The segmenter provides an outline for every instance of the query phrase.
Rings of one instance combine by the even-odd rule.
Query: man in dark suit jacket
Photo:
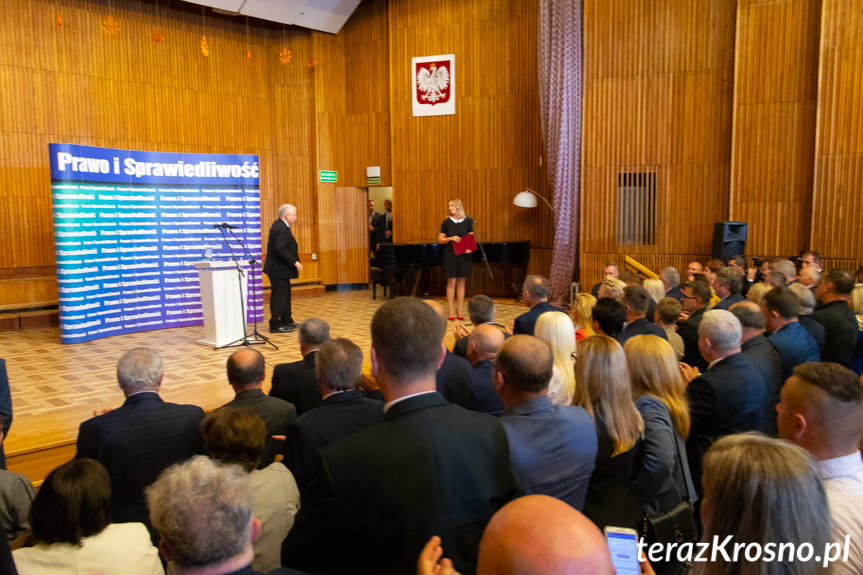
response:
[[[646,290],[640,286],[627,286],[624,290],[623,298],[621,302],[626,310],[626,323],[622,331],[617,338],[622,345],[630,338],[636,335],[654,335],[663,339],[668,340],[665,330],[654,323],[646,319],[648,304],[652,299]]]
[[[485,295],[480,294],[472,297],[468,303],[468,313],[471,323],[475,326],[483,324],[488,324],[496,327],[503,331],[505,338],[509,337],[505,327],[494,322],[495,316],[495,308],[493,300],[489,297]],[[464,325],[460,324],[456,324],[454,331],[457,338],[453,345],[452,353],[466,359],[467,357],[468,332]]]
[[[291,226],[297,221],[297,210],[292,204],[285,204],[279,207],[279,219],[274,222],[269,230],[266,259],[263,271],[268,275],[271,285],[270,307],[271,315],[269,323],[271,333],[292,332],[297,326],[292,317],[291,300],[291,286],[290,279],[297,278],[303,267],[299,259],[297,242],[292,233]]]
[[[544,494],[560,499],[578,510],[582,509],[590,479],[594,469],[597,450],[596,428],[592,418],[583,408],[576,406],[557,406],[552,403],[547,394],[553,368],[551,351],[545,343],[531,336],[518,335],[506,340],[495,361],[494,385],[503,402],[505,409],[500,419],[508,436],[513,469],[526,494]]]
[[[375,211],[375,200],[368,200],[368,206],[369,210],[368,221],[369,248],[373,255],[377,256],[378,232],[378,227],[379,221],[382,215]]]
[[[858,339],[858,329],[856,317],[852,308],[848,305],[848,301],[854,288],[854,278],[845,270],[834,268],[823,274],[816,287],[815,296],[819,304],[812,316],[825,327],[825,342],[823,358],[824,362],[834,362],[846,367],[850,367],[853,354]]]
[[[2,427],[2,437],[7,437],[13,418],[12,405],[10,389],[6,367],[5,360],[0,357],[0,416],[3,422]],[[5,453],[2,442],[0,442],[0,469],[7,469]]]
[[[318,351],[322,344],[330,339],[329,324],[317,318],[308,318],[300,324],[298,331],[298,342],[303,359],[296,362],[276,365],[273,370],[272,385],[269,395],[292,403],[296,408],[298,416],[317,406],[322,400],[320,389],[317,384],[315,373],[315,364]]]
[[[418,554],[432,535],[439,535],[458,572],[475,573],[479,540],[485,526],[496,510],[519,493],[510,465],[507,437],[498,419],[449,404],[435,391],[434,372],[443,357],[444,326],[433,309],[416,299],[398,298],[382,304],[372,320],[372,367],[387,401],[384,421],[341,439],[321,450],[324,475],[303,494],[303,506],[283,547],[283,564],[310,572],[325,572],[331,575],[349,573],[403,574],[415,572]]]
[[[530,306],[530,310],[517,317],[514,323],[513,334],[522,334],[533,335],[536,322],[541,314],[550,311],[557,311],[562,312],[565,311],[548,303],[548,297],[549,287],[547,279],[540,275],[528,275],[524,281],[522,295],[526,305]]]
[[[670,297],[682,301],[682,293],[680,285],[680,276],[678,271],[672,266],[664,267],[660,272],[660,278],[663,283],[666,297]]]
[[[743,285],[743,278],[742,273],[729,267],[723,267],[716,271],[713,286],[716,294],[722,299],[715,305],[713,309],[729,310],[732,305],[746,300],[741,293]]]
[[[384,243],[393,243],[393,207],[392,200],[386,199],[384,202],[384,206],[385,212],[379,216],[376,226],[377,232],[377,239],[379,244]]]
[[[499,416],[505,407],[495,388],[493,380],[494,367],[493,362],[504,341],[503,333],[497,328],[487,324],[483,324],[476,327],[469,337],[468,350],[468,359],[472,364],[471,379],[471,400],[467,407],[472,410]]]
[[[703,494],[701,479],[703,456],[715,440],[722,436],[749,431],[765,431],[767,389],[761,373],[741,353],[741,325],[734,315],[724,310],[712,310],[705,312],[699,326],[699,345],[710,366],[705,372],[696,376],[688,383],[687,390],[691,419],[691,429],[687,444],[687,453],[693,481],[700,499]]]
[[[686,284],[682,290],[682,309],[689,314],[687,320],[678,322],[678,333],[683,340],[685,349],[682,362],[703,371],[707,368],[707,362],[702,356],[698,347],[698,328],[711,297],[710,289],[707,282],[696,280]]]
[[[802,363],[810,361],[820,361],[820,353],[816,342],[811,336],[800,324],[798,320],[799,306],[799,299],[791,289],[783,286],[774,288],[766,293],[760,304],[765,316],[765,324],[767,331],[771,333],[768,339],[778,352],[782,360],[782,382],[786,381],[792,374],[794,367]],[[779,400],[778,392],[771,398],[771,402],[774,406]]]
[[[235,351],[227,360],[227,373],[228,379],[236,395],[234,399],[222,407],[247,408],[258,415],[266,425],[267,437],[258,468],[263,469],[272,463],[277,455],[283,452],[283,445],[281,441],[273,439],[273,435],[283,436],[296,416],[296,409],[294,405],[282,399],[265,395],[262,390],[265,377],[265,361],[263,355],[251,348]]]
[[[94,458],[106,467],[111,478],[113,513],[113,522],[140,522],[150,526],[144,491],[168,466],[185,460],[203,451],[203,442],[199,426],[205,412],[198,406],[165,403],[158,394],[163,375],[162,359],[156,352],[146,348],[133,348],[120,358],[117,369],[119,384],[126,398],[122,406],[87,420],[80,425],[77,443],[77,458]]]
[[[765,329],[765,317],[761,308],[753,302],[745,301],[734,304],[729,311],[736,316],[742,327],[741,352],[761,374],[766,384],[768,393],[768,402],[766,410],[766,424],[768,433],[776,436],[777,430],[776,422],[777,418],[774,401],[778,401],[779,393],[784,382],[782,378],[782,360],[778,352],[764,334]]]
[[[316,363],[317,382],[324,399],[318,406],[298,417],[288,429],[285,440],[285,464],[292,472],[300,490],[304,491],[318,473],[319,465],[319,450],[340,438],[377,423],[383,421],[383,401],[367,398],[356,386],[361,377],[363,356],[360,348],[348,339],[339,338],[325,342],[321,347]]]
[[[443,346],[445,355],[444,359],[436,373],[436,389],[448,402],[468,408],[472,400],[472,367],[469,361],[450,352]]]

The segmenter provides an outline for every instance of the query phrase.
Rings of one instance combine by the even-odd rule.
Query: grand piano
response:
[[[379,244],[377,256],[371,259],[371,268],[370,277],[375,287],[382,284],[390,288],[390,297],[394,297],[397,285],[402,287],[402,292],[407,293],[406,286],[412,283],[411,295],[415,295],[423,274],[431,268],[441,265],[443,251],[447,246],[436,243],[418,243],[416,244]],[[513,296],[519,296],[529,260],[530,241],[517,241],[515,242],[483,242],[480,249],[473,252],[471,256],[473,263],[483,263],[483,250],[488,263],[500,263],[509,283],[514,290]],[[519,272],[518,276],[511,274],[512,270]]]

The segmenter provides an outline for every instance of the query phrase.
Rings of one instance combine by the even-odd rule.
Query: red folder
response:
[[[453,242],[453,247],[456,255],[460,255],[464,254],[466,250],[476,251],[477,245],[473,234],[467,234],[469,235],[462,236],[460,242]]]

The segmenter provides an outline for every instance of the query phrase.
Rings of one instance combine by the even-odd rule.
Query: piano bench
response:
[[[372,267],[369,275],[373,293],[373,299],[376,299],[376,289],[379,284],[383,287],[384,298],[387,296],[387,290],[390,286],[391,279],[389,274],[380,268]]]

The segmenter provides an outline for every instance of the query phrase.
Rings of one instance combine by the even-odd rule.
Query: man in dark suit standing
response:
[[[377,212],[375,208],[375,200],[368,200],[368,206],[369,210],[368,221],[369,248],[373,256],[377,256],[378,232],[379,219],[383,216]]]
[[[755,302],[743,301],[733,305],[729,311],[736,316],[742,327],[742,353],[761,374],[767,386],[768,394],[768,403],[766,411],[767,421],[767,432],[773,435],[777,434],[775,405],[771,398],[778,402],[779,393],[784,382],[782,378],[782,359],[774,346],[770,343],[765,335],[765,318],[762,310]]]
[[[317,406],[298,417],[288,428],[285,440],[285,463],[294,476],[302,493],[318,473],[318,451],[338,439],[366,427],[383,421],[383,402],[366,397],[356,386],[362,375],[363,356],[361,349],[348,339],[338,338],[324,343],[317,354],[316,366],[317,382],[324,400]]]
[[[117,373],[120,388],[126,398],[123,406],[94,417],[82,423],[79,429],[76,458],[94,458],[106,467],[111,479],[113,514],[114,522],[140,522],[150,526],[144,491],[168,466],[185,460],[203,451],[203,441],[199,427],[205,413],[199,406],[165,403],[158,394],[163,376],[163,361],[157,352],[146,348],[134,348],[123,355],[118,362]]]
[[[0,417],[2,417],[2,436],[7,438],[13,417],[11,395],[5,361],[4,359],[0,358]],[[5,453],[2,442],[0,442],[0,469],[7,469]]]
[[[391,199],[386,199],[384,202],[384,206],[385,212],[379,217],[377,226],[379,231],[378,240],[379,243],[393,243],[393,204]]]
[[[822,361],[838,363],[845,367],[850,367],[851,361],[858,337],[857,319],[852,308],[848,305],[854,286],[854,278],[845,270],[834,268],[823,274],[815,289],[815,296],[819,304],[813,314],[814,319],[821,323],[824,327],[825,333],[825,346]]]
[[[308,318],[300,324],[298,331],[299,346],[303,359],[296,362],[276,365],[273,371],[272,386],[269,395],[290,402],[296,407],[298,416],[315,407],[321,402],[322,396],[316,380],[315,367],[317,353],[322,344],[330,339],[329,324],[317,318]]]
[[[683,340],[685,350],[682,362],[704,371],[707,367],[707,363],[700,353],[698,343],[698,328],[711,297],[710,289],[706,281],[696,280],[686,284],[682,290],[682,306],[684,313],[688,315],[687,319],[678,322],[678,333]]]
[[[292,204],[284,204],[278,209],[279,219],[272,224],[268,237],[266,260],[263,270],[269,277],[271,285],[270,307],[271,315],[269,323],[271,333],[284,333],[294,331],[297,325],[292,318],[291,303],[291,279],[297,278],[302,269],[302,265],[299,260],[297,243],[290,228],[297,221],[297,210]]]
[[[494,415],[499,415],[504,410],[504,405],[495,388],[493,379],[494,371],[493,363],[504,342],[503,333],[497,328],[487,324],[483,324],[476,327],[468,337],[468,345],[467,354],[472,366],[471,375],[471,400],[467,406],[471,410]]]
[[[311,484],[303,496],[303,506],[283,547],[283,564],[310,572],[324,572],[334,575],[349,573],[403,574],[416,571],[417,557],[431,535],[439,535],[458,572],[475,573],[479,542],[484,528],[496,510],[519,493],[510,465],[507,437],[498,419],[450,405],[435,390],[435,371],[442,359],[444,326],[433,309],[415,298],[399,298],[386,302],[375,312],[371,328],[372,343],[371,366],[387,402],[383,422],[359,431],[322,449],[323,478]]]
[[[699,498],[703,495],[701,482],[702,458],[713,442],[721,436],[749,431],[765,431],[767,389],[761,373],[741,354],[741,326],[736,317],[726,310],[712,310],[704,313],[698,329],[699,333],[698,345],[709,366],[704,373],[699,374],[695,368],[686,369],[686,379],[692,378],[687,387],[691,418],[691,429],[687,444],[687,453],[692,476]]]
[[[626,310],[626,322],[620,334],[617,338],[622,345],[630,338],[636,335],[654,335],[663,339],[668,340],[665,330],[646,318],[649,303],[651,298],[647,291],[641,286],[626,286],[621,302]]]
[[[729,310],[732,305],[746,300],[741,294],[743,283],[743,275],[738,271],[729,267],[723,267],[716,271],[713,285],[716,295],[720,296],[720,301],[715,305],[713,309]]]
[[[533,335],[536,322],[541,314],[550,311],[557,311],[561,312],[565,311],[548,303],[548,295],[549,289],[548,280],[540,275],[528,275],[523,284],[522,296],[526,305],[530,306],[530,310],[522,314],[515,319],[514,325],[513,334],[522,334]]]
[[[495,362],[494,385],[506,408],[500,419],[508,436],[513,469],[526,494],[543,494],[558,498],[580,511],[583,507],[588,485],[595,466],[597,447],[596,428],[592,418],[583,408],[576,406],[555,406],[547,395],[549,382],[552,376],[553,366],[551,351],[544,342],[531,336],[519,335],[508,339],[499,352]]]
[[[227,378],[235,393],[235,398],[222,407],[244,408],[256,413],[265,422],[267,434],[265,445],[258,468],[263,469],[274,461],[276,455],[283,452],[282,442],[273,439],[273,435],[285,435],[287,429],[296,416],[296,409],[294,405],[281,399],[265,395],[262,390],[265,377],[265,361],[263,355],[250,347],[234,352],[227,361]]]
[[[790,289],[786,287],[776,287],[767,292],[761,302],[761,306],[765,316],[765,328],[771,334],[768,339],[778,352],[782,360],[782,383],[788,379],[797,365],[810,361],[820,361],[820,352],[816,341],[799,322],[798,317],[800,304],[798,296]],[[778,389],[776,394],[771,400],[773,405],[779,402]]]

